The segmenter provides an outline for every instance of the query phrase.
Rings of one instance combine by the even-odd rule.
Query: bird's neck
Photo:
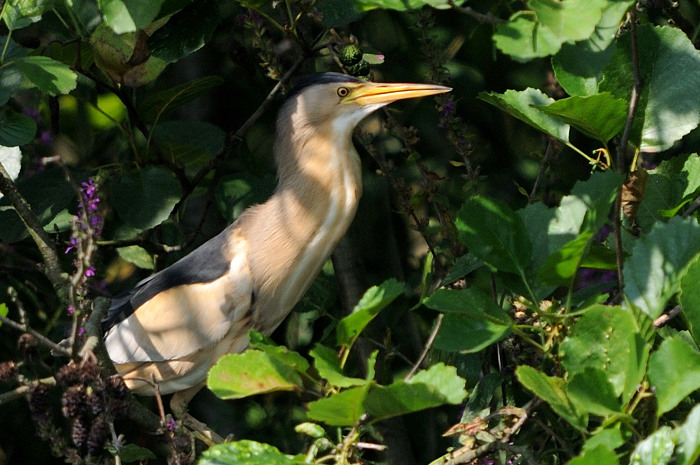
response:
[[[252,209],[242,225],[251,232],[244,231],[245,237],[250,238],[249,261],[259,297],[253,319],[267,319],[255,326],[274,329],[302,297],[352,222],[362,190],[360,160],[352,144],[350,134],[335,134],[330,130],[325,138],[317,133],[312,137],[296,131],[296,139],[284,133],[276,140],[276,153],[285,157],[278,160],[279,184],[274,194],[267,202]],[[286,147],[296,147],[292,152],[284,151]]]

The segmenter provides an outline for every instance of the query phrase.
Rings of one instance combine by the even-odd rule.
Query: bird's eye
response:
[[[339,87],[337,90],[337,95],[342,98],[346,97],[350,92],[350,90],[346,87]]]

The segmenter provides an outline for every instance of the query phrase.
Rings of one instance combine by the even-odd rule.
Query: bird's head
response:
[[[296,87],[289,95],[283,111],[294,119],[295,127],[308,126],[315,128],[328,124],[333,125],[336,134],[343,133],[350,135],[357,124],[367,115],[388,104],[398,100],[427,96],[451,91],[451,88],[433,84],[383,83],[368,82],[351,76],[337,73],[328,72],[313,75],[300,79]]]

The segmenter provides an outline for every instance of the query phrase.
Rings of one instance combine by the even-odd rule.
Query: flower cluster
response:
[[[78,253],[78,258],[75,263],[77,268],[81,268],[81,261],[84,266],[82,268],[85,277],[95,277],[95,269],[91,264],[92,253],[94,250],[94,242],[101,232],[103,224],[103,220],[99,212],[99,207],[100,199],[97,195],[97,186],[94,179],[90,178],[81,184],[81,200],[79,201],[77,214],[73,223],[73,233],[70,239],[70,243],[65,252],[66,254],[75,249]]]

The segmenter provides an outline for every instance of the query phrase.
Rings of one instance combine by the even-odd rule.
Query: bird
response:
[[[277,187],[268,200],[248,208],[227,228],[170,266],[141,281],[125,294],[114,299],[102,325],[105,347],[116,369],[134,394],[145,395],[162,394],[173,394],[170,405],[175,416],[184,416],[188,402],[205,385],[208,371],[224,354],[243,352],[248,345],[251,328],[267,336],[277,328],[308,289],[353,220],[362,190],[360,158],[352,142],[353,130],[367,115],[394,101],[449,92],[451,88],[435,84],[375,83],[340,73],[326,72],[300,78],[281,106],[276,122],[273,150],[277,169]]]

